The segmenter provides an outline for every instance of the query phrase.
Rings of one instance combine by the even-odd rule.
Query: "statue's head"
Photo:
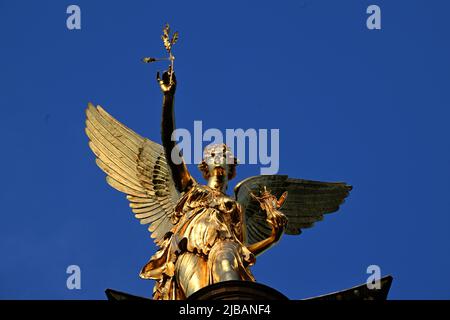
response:
[[[239,161],[232,154],[230,149],[227,145],[223,144],[211,144],[204,148],[203,156],[203,160],[198,166],[204,178],[208,180],[211,176],[221,176],[227,180],[234,178],[236,174],[236,167]]]

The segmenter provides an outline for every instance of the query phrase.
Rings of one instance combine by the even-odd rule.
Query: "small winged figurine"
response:
[[[142,224],[148,224],[151,235],[155,240],[158,250],[140,272],[140,278],[156,280],[153,295],[153,299],[185,299],[198,290],[211,284],[229,280],[255,281],[249,267],[254,264],[258,255],[278,241],[283,233],[291,235],[300,234],[302,229],[312,227],[315,222],[322,220],[324,214],[335,212],[347,196],[352,187],[344,183],[329,183],[290,178],[284,175],[263,175],[248,178],[238,183],[234,190],[234,198],[225,194],[228,181],[234,177],[237,163],[229,148],[223,144],[206,146],[204,156],[199,168],[207,184],[200,184],[191,176],[171,136],[175,128],[174,115],[174,99],[176,88],[176,78],[171,66],[160,79],[159,73],[157,79],[163,93],[161,145],[139,135],[108,114],[102,107],[89,104],[87,110],[86,129],[90,147],[96,156],[96,163],[107,175],[106,181],[116,189],[126,194],[133,212]]]

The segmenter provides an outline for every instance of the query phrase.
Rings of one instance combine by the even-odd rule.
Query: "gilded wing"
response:
[[[171,173],[166,161],[164,150],[162,146],[139,135],[115,119],[100,106],[94,107],[90,102],[86,111],[86,133],[89,138],[89,146],[96,156],[96,163],[107,175],[106,180],[112,187],[126,194],[135,217],[139,219],[141,224],[148,224],[151,236],[159,246],[164,236],[173,226],[171,219],[175,206],[180,196],[177,191],[173,182]]]
[[[282,195],[284,191],[288,192],[287,198],[280,210],[280,211],[286,215],[288,222],[285,228],[284,233],[291,235],[296,235],[301,233],[301,229],[312,227],[314,223],[323,219],[323,215],[337,211],[353,187],[342,182],[322,182],[290,178],[286,175],[262,175],[248,178],[238,183],[234,189],[236,200],[242,205],[245,217],[247,238],[247,244],[251,244],[267,238],[271,233],[271,229],[269,225],[266,221],[266,214],[261,211],[259,203],[250,195],[250,191],[257,195],[264,185],[269,191],[278,198]]]

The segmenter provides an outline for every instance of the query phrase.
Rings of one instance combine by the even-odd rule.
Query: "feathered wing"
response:
[[[323,215],[337,211],[353,187],[342,182],[323,182],[290,178],[286,175],[262,175],[248,178],[238,183],[234,189],[236,199],[243,207],[246,225],[247,244],[255,243],[270,236],[271,232],[271,228],[266,221],[266,214],[260,209],[260,205],[250,194],[251,191],[257,196],[264,185],[269,191],[278,198],[282,195],[285,190],[289,193],[280,211],[285,214],[288,220],[284,233],[292,235],[296,235],[301,233],[301,229],[312,227],[314,223],[323,219]]]
[[[171,219],[176,204],[180,196],[175,187],[170,170],[167,164],[163,147],[156,143],[139,135],[115,119],[100,106],[95,107],[89,103],[86,113],[86,133],[89,138],[89,146],[96,156],[96,163],[107,175],[106,179],[109,185],[126,194],[136,218],[140,220],[141,224],[148,224],[151,236],[155,241],[160,246],[164,236],[173,226]]]

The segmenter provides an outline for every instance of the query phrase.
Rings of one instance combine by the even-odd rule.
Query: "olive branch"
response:
[[[167,22],[163,29],[163,33],[161,36],[164,46],[166,50],[169,55],[167,58],[163,58],[145,57],[141,60],[145,63],[150,63],[158,61],[164,61],[168,60],[171,62],[170,83],[172,83],[172,75],[174,68],[174,62],[175,58],[173,54],[172,53],[172,49],[175,44],[178,40],[179,36],[178,32],[174,32],[171,36],[170,32],[171,33],[170,27],[168,23]]]
[[[174,32],[171,38],[170,35],[170,28],[169,24],[166,24],[163,30],[163,35],[162,33],[161,39],[162,39],[167,52],[171,55],[172,46],[176,43],[179,37],[178,32]]]

